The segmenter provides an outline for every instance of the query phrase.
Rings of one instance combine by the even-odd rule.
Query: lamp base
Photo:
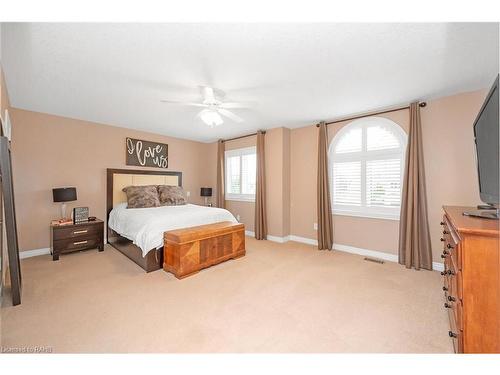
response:
[[[61,219],[66,219],[66,207],[67,207],[66,203],[62,203],[61,206]]]

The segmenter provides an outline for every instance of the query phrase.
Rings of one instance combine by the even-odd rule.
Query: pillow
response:
[[[184,197],[184,193],[182,187],[177,186],[163,185],[159,185],[158,190],[160,203],[162,206],[177,205],[185,205],[186,201]]]
[[[156,185],[148,185],[144,186],[129,186],[122,189],[126,193],[127,199],[127,208],[145,208],[156,207],[160,206],[160,204],[157,187]]]

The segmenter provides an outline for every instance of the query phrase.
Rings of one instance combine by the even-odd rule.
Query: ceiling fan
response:
[[[200,90],[202,95],[203,100],[201,103],[195,102],[183,102],[167,100],[161,100],[162,103],[181,105],[200,107],[204,108],[196,115],[206,124],[211,127],[217,126],[221,125],[224,121],[222,117],[223,116],[228,118],[235,122],[239,123],[243,121],[243,119],[232,112],[228,109],[248,108],[250,103],[226,102],[221,101],[225,95],[223,91],[210,87],[204,86],[200,86]]]

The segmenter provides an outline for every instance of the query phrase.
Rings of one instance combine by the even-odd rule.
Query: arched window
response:
[[[329,171],[332,208],[334,214],[392,219],[399,219],[404,164],[407,136],[403,129],[397,124],[389,119],[378,117],[368,117],[356,120],[345,126],[336,134],[329,147]]]

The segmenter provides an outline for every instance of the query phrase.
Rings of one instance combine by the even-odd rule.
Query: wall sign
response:
[[[168,168],[168,145],[166,144],[141,140],[126,137],[126,165],[150,167]]]

